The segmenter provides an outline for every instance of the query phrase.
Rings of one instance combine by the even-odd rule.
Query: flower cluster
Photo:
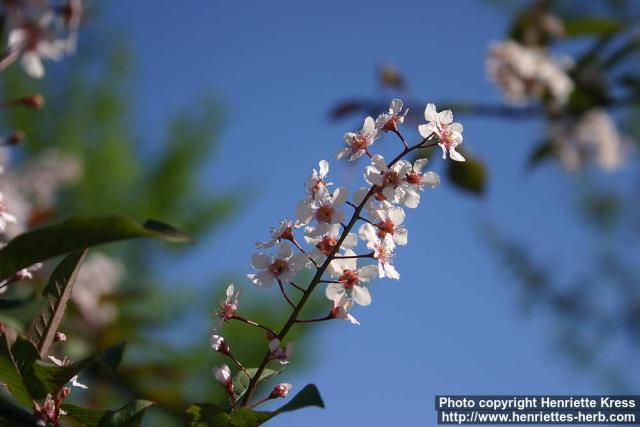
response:
[[[486,63],[487,74],[502,90],[507,101],[514,104],[521,105],[528,103],[533,99],[549,98],[554,106],[563,106],[567,102],[574,87],[574,83],[567,73],[567,69],[573,64],[569,58],[556,59],[551,57],[545,49],[525,46],[511,40],[491,44]]]
[[[265,367],[269,362],[288,363],[292,355],[292,342],[282,343],[293,324],[342,319],[356,325],[360,324],[350,312],[355,305],[368,306],[373,302],[369,286],[373,280],[384,278],[398,280],[400,275],[393,263],[397,248],[408,244],[408,229],[403,225],[406,215],[405,208],[414,209],[420,204],[422,191],[440,184],[437,173],[424,170],[428,159],[421,158],[412,162],[404,158],[415,150],[440,146],[443,157],[458,161],[466,160],[457,150],[462,141],[463,125],[453,122],[453,114],[450,110],[438,112],[434,104],[428,104],[424,113],[427,123],[417,127],[421,138],[416,145],[409,146],[400,130],[408,111],[403,109],[403,102],[396,99],[391,102],[388,112],[379,115],[376,119],[367,116],[360,131],[346,133],[343,138],[347,146],[338,151],[337,158],[352,162],[366,155],[370,161],[364,168],[363,177],[368,186],[359,189],[350,196],[346,187],[338,186],[328,180],[330,168],[328,160],[321,160],[305,183],[305,192],[295,211],[295,219],[285,219],[272,229],[268,240],[256,243],[257,250],[250,262],[256,271],[247,275],[250,282],[263,289],[277,284],[284,299],[293,310],[284,328],[278,332],[237,314],[239,296],[232,284],[227,289],[227,296],[214,316],[217,320],[210,337],[210,344],[214,350],[227,356],[249,377],[249,385],[238,403],[230,367],[225,365],[214,369],[215,378],[222,384],[229,395],[234,409],[239,405],[252,407],[269,399],[286,396],[292,385],[285,383],[279,384],[269,396],[251,405],[250,400]],[[224,321],[238,320],[263,329],[268,340],[268,348],[262,363],[251,376],[231,353],[229,345],[220,334]],[[300,319],[299,314],[307,299],[317,286],[323,286],[325,296],[332,304],[326,316],[313,319]],[[372,151],[374,143],[385,131],[397,135],[403,147],[401,153],[390,161]],[[312,277],[304,287],[295,282],[303,271],[308,271]]]
[[[33,78],[42,78],[45,72],[42,60],[49,60],[59,61],[65,55],[74,53],[76,48],[78,30],[82,14],[83,7],[82,0],[68,0],[61,6],[55,6],[44,0],[25,0],[21,1],[3,1],[3,8],[4,16],[8,32],[7,47],[4,56],[0,60],[0,70],[4,69],[19,58],[25,72]]]
[[[601,108],[593,108],[577,118],[568,118],[552,123],[548,130],[549,138],[565,169],[572,172],[589,163],[594,163],[604,170],[613,170],[618,168],[624,163],[626,150],[632,147],[630,139],[620,134],[615,123],[607,112]]]

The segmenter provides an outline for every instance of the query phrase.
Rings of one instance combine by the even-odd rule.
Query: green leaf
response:
[[[578,19],[568,20],[564,21],[565,35],[569,37],[574,37],[598,35],[611,34],[619,31],[623,28],[623,24],[617,20],[598,17],[583,17]]]
[[[110,348],[100,355],[63,366],[59,366],[39,359],[38,351],[31,342],[19,336],[11,348],[11,354],[21,378],[22,382],[30,397],[37,400],[45,398],[47,394],[52,394],[61,388],[73,377],[89,366],[100,363],[113,368],[120,362],[125,346],[121,344]]]
[[[249,384],[249,379],[245,373],[241,371],[239,371],[233,380],[234,385],[234,389],[237,395],[238,400],[242,398],[242,397],[246,391]],[[277,370],[266,368],[264,369],[257,383],[259,385],[263,383],[267,380],[277,375],[282,372],[285,368],[283,367]],[[247,373],[252,377],[256,374],[257,368],[248,368]]]
[[[85,408],[74,405],[63,404],[61,408],[67,412],[66,418],[76,421],[87,427],[136,427],[140,426],[144,412],[155,403],[144,400],[136,400],[115,411],[100,409]]]
[[[286,404],[272,413],[274,416],[284,412],[288,412],[312,406],[324,408],[325,406],[318,389],[314,384],[308,384],[292,399]]]
[[[4,383],[14,398],[24,405],[30,406],[31,404],[32,398],[24,384],[21,374],[12,356],[6,334],[3,334],[0,338],[0,382]]]
[[[64,255],[70,252],[101,244],[122,240],[145,237],[158,238],[174,242],[190,242],[189,238],[171,226],[152,220],[147,221],[142,225],[125,216],[106,216],[104,217],[70,219],[60,223],[40,228],[23,234],[16,237],[0,250],[0,279],[7,278],[21,269],[56,256]]]
[[[454,185],[461,189],[478,195],[482,195],[486,189],[487,173],[484,163],[465,154],[466,162],[448,161],[447,173],[450,180]]]
[[[47,299],[46,305],[38,315],[36,315],[32,322],[27,335],[29,339],[37,348],[42,359],[46,357],[53,342],[57,331],[64,315],[67,303],[70,297],[82,263],[86,256],[88,249],[73,252],[63,259],[53,272],[46,287],[43,291],[43,294]]]
[[[188,408],[186,412],[187,416],[185,425],[191,427],[255,427],[260,425],[279,414],[313,406],[324,408],[324,403],[316,386],[312,384],[306,386],[290,401],[277,410],[272,412],[260,411],[255,411],[245,408],[241,408],[235,413],[226,413],[224,409],[214,404],[209,403],[199,404],[195,404]]]

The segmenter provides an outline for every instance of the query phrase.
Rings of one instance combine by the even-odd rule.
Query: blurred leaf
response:
[[[582,18],[566,20],[564,21],[565,35],[569,37],[574,37],[600,35],[614,33],[619,31],[623,28],[623,24],[619,21],[614,19],[599,17],[582,17]]]
[[[30,296],[29,298],[19,299],[0,299],[0,310],[8,310],[21,307],[32,302],[33,300]]]
[[[334,120],[338,119],[357,113],[361,112],[368,109],[368,103],[364,101],[358,100],[346,100],[341,102],[340,102],[334,107],[330,110],[329,115]]]
[[[636,36],[621,46],[609,55],[604,61],[601,67],[606,70],[611,68],[623,61],[633,54],[640,51],[640,41]]]
[[[39,352],[41,358],[45,358],[54,339],[64,315],[67,303],[70,297],[82,263],[86,256],[88,249],[76,251],[65,257],[55,269],[51,275],[48,283],[42,293],[47,299],[46,305],[42,310],[33,320],[28,332],[28,338],[35,345]]]
[[[555,148],[552,142],[547,140],[536,145],[532,151],[529,155],[527,162],[527,168],[533,168],[537,166],[542,162],[550,159],[554,156],[555,152]]]
[[[486,189],[487,173],[484,163],[465,154],[466,162],[448,161],[447,174],[452,183],[459,188],[477,195],[482,195]]]
[[[140,427],[144,412],[155,403],[144,400],[137,400],[128,404],[117,410],[113,411],[102,409],[97,409],[85,408],[74,405],[63,404],[61,408],[67,412],[66,418],[69,418],[79,422],[84,426],[89,427]]]
[[[0,394],[0,425],[3,427],[38,427],[38,419],[30,413],[8,401]]]
[[[19,235],[8,243],[4,248],[0,249],[0,279],[8,277],[19,270],[53,257],[66,254],[72,251],[109,242],[142,237],[153,237],[175,242],[189,242],[189,238],[171,226],[151,220],[142,225],[125,216],[106,216],[93,218],[70,219],[57,224],[47,226]]]
[[[390,64],[384,64],[380,67],[378,76],[381,86],[394,89],[402,90],[406,89],[407,85],[406,81],[402,74],[393,66]]]

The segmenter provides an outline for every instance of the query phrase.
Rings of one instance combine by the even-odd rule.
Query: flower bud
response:
[[[61,393],[60,394],[62,399],[66,398],[70,393],[70,388],[65,386],[61,389]]]
[[[59,331],[55,333],[54,338],[54,342],[64,342],[67,340],[66,333],[65,335],[64,333]]]
[[[13,146],[21,144],[24,139],[25,136],[23,132],[19,130],[17,130],[10,134],[5,141],[5,145],[11,145]]]
[[[233,388],[232,378],[230,368],[226,365],[221,365],[223,366],[214,368],[213,372],[214,376],[218,382],[227,388],[228,390]]]
[[[280,383],[274,388],[269,397],[270,399],[279,398],[285,398],[292,387],[292,384],[288,383]]]
[[[39,110],[43,108],[45,103],[45,100],[43,96],[39,94],[31,94],[33,95],[26,96],[20,99],[19,103],[30,108]]]
[[[225,340],[224,337],[214,334],[216,333],[211,333],[210,336],[210,344],[213,350],[214,350],[226,355],[230,353],[230,349]]]

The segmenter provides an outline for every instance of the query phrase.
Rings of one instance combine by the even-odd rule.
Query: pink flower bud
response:
[[[270,395],[271,400],[272,399],[277,398],[283,398],[287,396],[292,387],[292,384],[288,383],[279,383],[274,389]]]

